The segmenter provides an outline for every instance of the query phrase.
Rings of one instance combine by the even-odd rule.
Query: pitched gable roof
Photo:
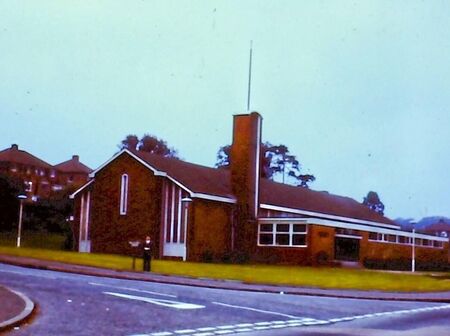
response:
[[[331,194],[327,192],[315,191],[310,189],[283,184],[275,182],[265,179],[261,179],[261,189],[260,199],[261,203],[302,210],[330,215],[357,219],[367,221],[382,223],[398,226],[391,220],[379,214],[351,198]]]
[[[231,187],[229,175],[229,170],[213,168],[199,165],[172,158],[168,158],[153,154],[142,152],[134,152],[137,156],[156,169],[165,173],[176,180],[191,191],[195,193],[200,193],[229,198],[234,198],[231,191]]]
[[[260,204],[266,204],[328,215],[386,224],[397,226],[393,221],[377,213],[351,198],[331,194],[274,182],[266,179],[261,179],[260,192]],[[199,165],[172,158],[168,158],[144,152],[124,150],[100,167],[97,171],[122,154],[127,153],[146,164],[159,175],[164,175],[176,181],[193,193],[198,193],[234,199],[230,181],[230,170],[214,168]]]
[[[12,145],[11,147],[4,150],[0,151],[0,161],[9,162],[37,167],[42,168],[51,169],[52,166],[46,162],[23,150],[19,150],[17,145]]]

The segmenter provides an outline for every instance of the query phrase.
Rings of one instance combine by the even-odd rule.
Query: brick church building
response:
[[[181,260],[198,261],[208,260],[223,261],[235,258],[252,262],[282,263],[312,265],[325,261],[348,260],[363,263],[366,259],[387,260],[408,259],[411,255],[413,238],[418,262],[423,261],[446,263],[449,244],[447,238],[404,231],[392,221],[350,198],[283,184],[260,178],[259,170],[262,118],[257,112],[234,116],[233,137],[229,169],[210,168],[178,160],[125,149],[115,155],[91,174],[91,180],[70,196],[75,199],[74,229],[78,251],[83,252],[94,252],[128,254],[133,252],[128,242],[141,239],[150,233],[154,241],[154,255],[158,258],[176,258]]]

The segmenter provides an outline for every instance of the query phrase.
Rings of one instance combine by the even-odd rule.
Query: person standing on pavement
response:
[[[151,270],[151,252],[152,244],[151,237],[149,236],[147,236],[144,242],[143,247],[143,270],[146,272],[150,272]]]

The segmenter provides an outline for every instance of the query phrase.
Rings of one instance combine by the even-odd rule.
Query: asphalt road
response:
[[[38,306],[37,314],[29,324],[11,332],[12,335],[139,335],[165,336],[184,335],[209,336],[241,333],[247,335],[428,335],[450,335],[450,305],[431,303],[360,300],[222,290],[95,277],[24,268],[0,264],[0,283],[28,295]]]

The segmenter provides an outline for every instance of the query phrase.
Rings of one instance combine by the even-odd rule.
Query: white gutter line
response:
[[[400,229],[398,226],[389,224],[382,223],[363,220],[352,218],[333,215],[322,213],[291,208],[278,206],[267,204],[261,204],[260,207],[266,209],[270,210],[286,212],[311,216],[316,216],[334,220],[339,220],[356,223],[360,224],[373,225],[380,226],[393,229]]]

